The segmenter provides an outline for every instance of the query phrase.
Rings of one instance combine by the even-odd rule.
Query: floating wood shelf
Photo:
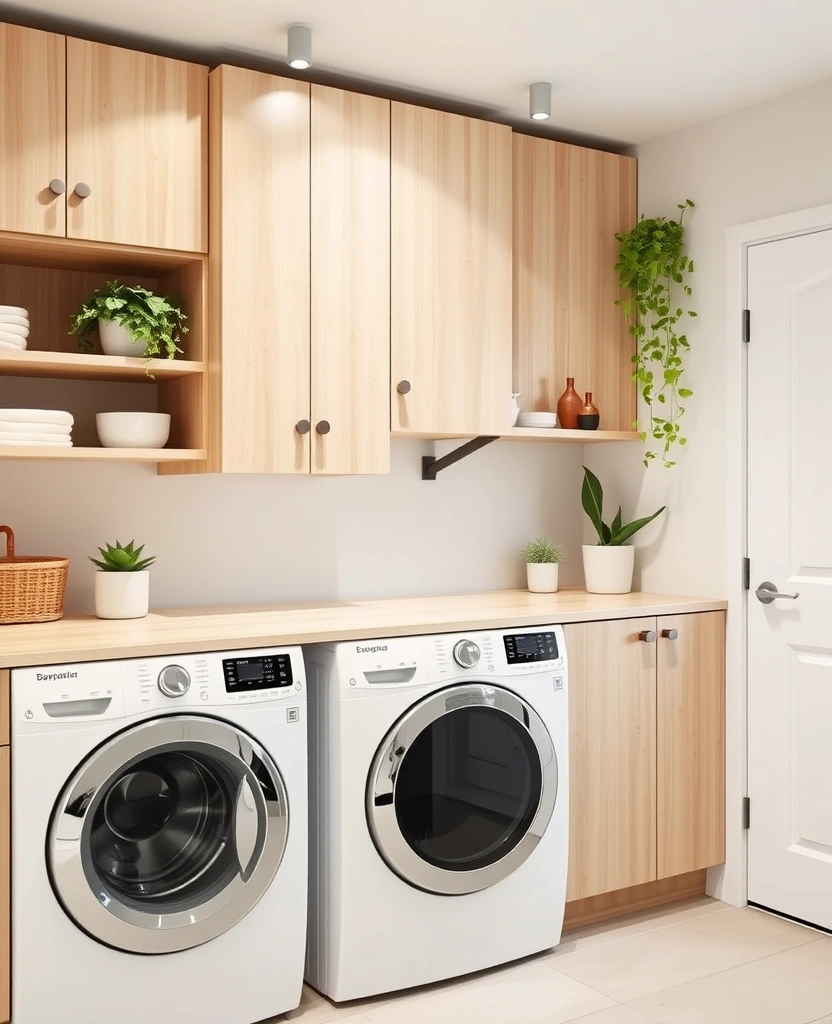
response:
[[[205,450],[189,449],[155,449],[76,447],[63,448],[46,446],[0,446],[0,459],[42,460],[103,461],[143,462],[150,463],[200,461],[207,459]]]
[[[131,381],[136,382],[172,379],[206,371],[204,362],[175,359],[153,359],[148,362],[142,358],[109,356],[80,353],[48,352],[28,350],[20,353],[4,350],[0,354],[0,375],[85,380]]]
[[[497,440],[518,441],[545,441],[557,443],[572,443],[585,444],[615,442],[630,442],[639,440],[638,432],[632,431],[579,430],[527,428],[514,427],[505,433],[493,435]],[[466,440],[475,435],[454,433],[416,433],[404,431],[393,431],[391,436],[401,438],[436,440]]]

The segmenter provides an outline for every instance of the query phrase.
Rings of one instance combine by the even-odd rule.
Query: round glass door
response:
[[[48,868],[54,891],[68,915],[96,940],[135,953],[164,953],[189,948],[214,938],[236,923],[256,904],[271,882],[282,858],[289,826],[285,786],[269,755],[248,735],[224,722],[185,714],[146,722],[112,738],[89,757],[68,782],[55,808],[48,837]]]
[[[476,684],[439,691],[413,707],[394,727],[380,746],[371,770],[367,795],[368,820],[375,845],[389,866],[408,882],[427,891],[450,895],[474,892],[504,879],[529,857],[550,821],[557,793],[557,760],[549,733],[535,711],[514,693],[494,687]]]

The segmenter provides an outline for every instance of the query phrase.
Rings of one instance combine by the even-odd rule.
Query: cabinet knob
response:
[[[66,185],[63,180],[57,178],[50,180],[49,186],[50,190],[56,195],[60,195],[66,193]]]
[[[310,422],[305,419],[299,421],[295,426],[297,432],[302,435],[309,433],[311,426]]]
[[[317,423],[315,428],[317,433],[320,435],[325,435],[329,433],[331,429],[331,426],[329,422],[325,420],[322,420]]]
[[[404,395],[408,394],[411,390],[411,382],[405,379],[399,382],[397,386],[397,390],[399,394]]]
[[[639,640],[646,643],[655,643],[657,639],[657,633],[652,630],[643,630],[638,635]]]
[[[90,186],[84,182],[79,182],[74,189],[74,194],[82,199],[88,198],[91,194],[92,191]]]
[[[678,637],[678,630],[674,628],[667,629],[661,629],[661,637],[671,640],[676,640]]]

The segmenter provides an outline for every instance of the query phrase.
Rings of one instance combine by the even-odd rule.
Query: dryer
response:
[[[12,1017],[16,1024],[148,1024],[183,1024],[249,1024],[294,1008],[300,1002],[305,944],[307,859],[306,685],[301,651],[296,649],[260,650],[55,666],[12,671],[13,858]]]
[[[375,640],[305,648],[310,704],[310,895],[307,981],[334,1000],[349,1000],[427,983],[500,964],[558,944],[564,913],[568,848],[568,706],[567,657],[562,627],[553,626]]]

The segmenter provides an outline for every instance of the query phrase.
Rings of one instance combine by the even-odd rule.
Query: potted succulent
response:
[[[98,329],[102,349],[107,355],[173,358],[182,351],[178,344],[188,329],[185,325],[187,318],[176,299],[157,295],[143,287],[125,285],[116,280],[107,283],[106,287],[97,289],[93,293],[70,318],[70,334],[79,336],[79,349],[89,352],[92,348],[91,334]]]
[[[540,538],[527,542],[523,549],[523,556],[526,563],[528,590],[533,593],[555,593],[558,589],[558,571],[559,563],[565,559],[562,545],[547,538]]]
[[[664,506],[651,515],[626,524],[622,523],[622,510],[620,506],[610,525],[603,522],[603,491],[599,479],[588,469],[583,466],[582,504],[599,537],[598,545],[583,545],[583,559],[586,590],[591,593],[611,594],[630,593],[634,566],[634,547],[624,545],[634,534],[655,519],[665,510]]]
[[[142,557],[144,545],[135,548],[134,540],[124,547],[117,541],[114,545],[107,544],[105,548],[98,548],[101,558],[89,557],[98,568],[95,579],[95,610],[98,617],[104,619],[116,619],[139,618],[147,615],[149,606],[149,567],[155,562],[155,557]]]

